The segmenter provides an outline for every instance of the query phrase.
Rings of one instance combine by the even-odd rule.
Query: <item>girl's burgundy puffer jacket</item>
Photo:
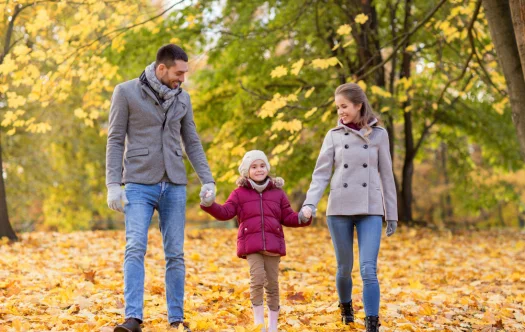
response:
[[[252,187],[249,181],[243,181],[241,185],[232,192],[223,206],[214,202],[210,207],[200,206],[203,210],[219,220],[229,220],[237,216],[239,225],[237,241],[237,256],[244,259],[249,254],[265,251],[285,256],[286,250],[282,225],[290,227],[303,227],[311,224],[312,218],[306,223],[299,224],[298,213],[294,212],[285,193],[272,179],[261,194]]]

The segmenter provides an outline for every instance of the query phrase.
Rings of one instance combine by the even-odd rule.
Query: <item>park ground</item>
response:
[[[525,233],[515,230],[443,232],[403,228],[391,238],[383,237],[379,259],[378,274],[381,286],[381,331],[524,331],[525,324]],[[22,233],[18,243],[0,243],[0,331],[111,331],[110,327],[121,321],[124,307],[122,269],[125,240],[123,230],[65,233]],[[254,331],[249,296],[249,275],[246,261],[235,256],[236,231],[224,229],[188,229],[185,242],[186,278],[185,316],[193,331]],[[338,303],[335,286],[336,263],[330,236],[326,228],[286,229],[287,256],[282,258],[280,268],[281,313],[279,331],[362,331],[364,327],[362,289],[357,258],[353,270],[353,297],[357,320],[352,326],[345,327],[338,322]],[[164,258],[161,238],[157,228],[151,228],[146,259],[145,305],[144,331],[167,331],[167,319],[164,286]],[[355,245],[355,258],[359,254]]]

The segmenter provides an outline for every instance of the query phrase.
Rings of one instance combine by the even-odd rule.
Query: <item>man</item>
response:
[[[215,196],[215,184],[201,143],[195,127],[189,94],[180,88],[188,69],[188,55],[179,47],[169,43],[158,50],[155,62],[148,66],[140,77],[117,85],[114,91],[110,110],[106,160],[106,183],[108,191],[108,204],[111,209],[125,213],[126,243],[124,265],[125,322],[117,326],[114,331],[140,332],[143,318],[144,272],[144,258],[146,251],[148,230],[154,210],[158,211],[166,262],[166,273],[165,280],[169,325],[176,328],[182,324],[186,332],[190,330],[183,321],[183,309],[185,274],[184,253],[183,254],[187,181],[181,144],[181,138],[187,155],[203,186],[200,193],[201,199],[208,190]]]

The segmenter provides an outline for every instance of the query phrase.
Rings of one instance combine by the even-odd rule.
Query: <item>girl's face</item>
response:
[[[268,174],[268,169],[267,171],[266,163],[262,160],[256,160],[250,165],[249,172],[249,178],[256,182],[261,182],[265,180]]]
[[[362,103],[360,104],[354,104],[350,101],[340,94],[336,94],[335,97],[335,102],[337,109],[338,115],[340,120],[345,124],[359,121],[359,111],[362,107]]]

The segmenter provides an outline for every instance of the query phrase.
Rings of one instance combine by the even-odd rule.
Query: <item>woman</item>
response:
[[[346,325],[355,320],[352,305],[352,278],[354,225],[357,230],[361,276],[363,281],[363,298],[366,317],[366,331],[379,332],[379,306],[380,290],[376,272],[377,260],[380,245],[383,217],[387,220],[387,236],[393,235],[397,227],[397,210],[396,193],[387,131],[377,125],[378,121],[371,108],[365,94],[358,84],[348,83],[338,87],[335,92],[335,102],[339,117],[338,125],[326,134],[312,177],[312,181],[301,212],[307,217],[310,209],[314,211],[330,179],[330,192],[327,213],[327,220],[335,251],[337,263],[336,285],[340,302],[342,320]]]

